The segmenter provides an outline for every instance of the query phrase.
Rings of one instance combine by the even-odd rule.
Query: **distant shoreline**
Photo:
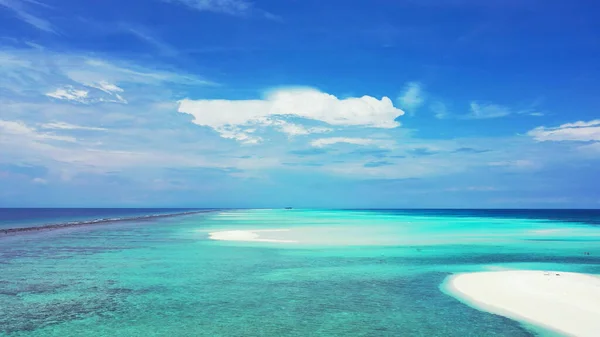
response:
[[[16,227],[4,229],[0,229],[0,236],[8,236],[14,234],[27,233],[43,231],[60,229],[84,226],[91,225],[113,223],[121,222],[140,221],[150,220],[160,218],[164,218],[188,215],[214,212],[218,210],[201,210],[162,214],[155,214],[136,216],[116,218],[102,218],[90,220],[76,221],[49,224],[38,226],[20,227]]]

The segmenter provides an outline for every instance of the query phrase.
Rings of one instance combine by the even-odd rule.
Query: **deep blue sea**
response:
[[[96,220],[119,219],[125,219],[157,215],[172,214],[194,211],[196,209],[178,208],[0,208],[0,228],[15,228],[41,226],[74,222],[88,222]]]
[[[190,210],[156,209],[0,210],[0,226],[4,228],[44,225],[76,221],[75,226],[22,233],[0,234],[0,335],[19,336],[458,336],[558,336],[543,329],[473,309],[442,291],[439,287],[449,275],[462,272],[515,269],[552,270],[600,274],[600,210],[222,210],[168,217],[146,217],[155,214],[173,214]],[[132,218],[128,221],[88,223],[92,219]],[[216,241],[217,237],[234,237],[237,241]]]

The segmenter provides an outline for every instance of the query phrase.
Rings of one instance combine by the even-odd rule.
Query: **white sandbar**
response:
[[[588,337],[600,337],[600,277],[595,275],[560,272],[526,271],[513,271],[483,272],[459,274],[449,278],[445,285],[445,290],[467,304],[478,309],[543,327],[573,336]]]
[[[292,240],[273,239],[261,238],[259,233],[270,232],[277,232],[288,231],[288,229],[273,229],[271,230],[237,230],[223,231],[213,232],[209,233],[209,238],[213,240],[230,241],[262,242],[292,243],[297,242]]]

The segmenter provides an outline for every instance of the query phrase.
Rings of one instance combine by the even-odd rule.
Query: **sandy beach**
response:
[[[489,312],[524,322],[529,323],[572,336],[589,337],[595,337],[600,336],[600,277],[595,275],[548,271],[515,271],[483,272],[459,274],[449,278],[443,287],[447,292],[467,304],[480,310]]]
[[[272,239],[259,236],[266,233],[288,231],[288,229],[273,229],[271,230],[237,230],[223,231],[213,232],[209,233],[209,238],[213,240],[226,241],[235,241],[258,242],[263,242],[286,243],[293,243],[297,241],[292,240]]]

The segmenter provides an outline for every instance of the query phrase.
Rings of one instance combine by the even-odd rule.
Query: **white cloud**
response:
[[[126,28],[126,31],[152,46],[156,48],[160,52],[164,55],[169,56],[176,56],[179,54],[178,50],[152,36],[147,32],[141,29],[129,27],[130,28]]]
[[[39,184],[43,185],[47,184],[47,180],[46,180],[42,178],[37,177],[31,180],[31,182],[35,184]]]
[[[256,144],[261,142],[263,138],[256,136],[249,135],[256,130],[254,129],[249,129],[243,130],[242,128],[229,126],[224,126],[218,130],[221,137],[228,139],[233,139],[241,143],[248,144]]]
[[[252,3],[248,1],[242,0],[164,0],[167,2],[178,2],[199,11],[207,11],[227,14],[234,15],[243,15],[247,14],[252,8]]]
[[[572,123],[567,123],[554,128],[538,127],[528,132],[528,135],[539,141],[581,141],[585,142],[590,141],[600,141],[600,120],[593,120],[588,122],[580,121]]]
[[[24,123],[18,122],[0,120],[0,128],[5,132],[9,134],[26,134],[31,132],[31,129],[27,127]]]
[[[396,108],[387,96],[379,100],[370,96],[355,97],[340,99],[332,95],[308,88],[283,89],[272,92],[265,98],[261,100],[194,100],[186,99],[179,101],[179,112],[193,115],[195,124],[212,128],[226,138],[231,138],[231,132],[241,133],[241,127],[266,126],[273,125],[280,126],[281,131],[290,134],[302,134],[327,131],[321,128],[301,128],[284,122],[285,118],[293,117],[302,118],[338,126],[358,126],[380,128],[393,128],[401,125],[394,120],[405,113],[401,110]]]
[[[46,96],[62,100],[68,100],[77,102],[82,103],[88,103],[88,96],[89,92],[85,90],[78,90],[70,86],[66,86],[63,88],[59,88],[52,92],[46,93]]]
[[[401,107],[406,109],[410,111],[413,111],[419,107],[424,103],[425,99],[424,100],[421,84],[417,82],[409,82],[405,87],[403,94],[399,98],[399,100]]]
[[[277,21],[283,20],[279,16],[257,8],[254,5],[253,1],[241,0],[162,0],[171,3],[179,3],[198,11],[204,11],[231,15],[236,16],[241,16],[258,15],[270,20]]]
[[[451,114],[447,106],[442,101],[437,101],[430,104],[430,108],[436,118],[441,119],[451,118],[466,119],[491,119],[504,117],[510,115],[526,115],[539,117],[540,116],[544,116],[544,113],[535,110],[531,107],[523,109],[514,109],[502,105],[489,103],[481,103],[476,101],[472,101],[469,106],[470,108],[470,112],[466,114],[458,115]]]
[[[116,92],[123,92],[123,90],[115,85],[114,85],[104,81],[97,83],[89,84],[86,86],[97,89],[109,95],[103,97],[99,95],[89,95],[92,93],[88,90],[80,89],[76,89],[72,86],[68,85],[62,88],[59,88],[52,92],[47,93],[44,95],[57,99],[71,101],[85,104],[102,102],[111,103],[118,103],[127,104],[127,101],[120,95]]]
[[[126,99],[124,99],[121,95],[117,94],[115,94],[114,99],[106,99],[100,98],[99,100],[102,102],[109,102],[126,104],[128,103]]]
[[[16,55],[15,55],[8,53],[0,52],[0,68],[6,69],[17,68],[31,68],[31,62]]]
[[[358,145],[374,145],[381,144],[381,142],[377,140],[366,138],[358,138],[336,137],[332,137],[330,138],[322,138],[314,140],[311,143],[312,146],[317,147],[322,147],[339,143],[342,143]]]
[[[51,123],[46,123],[39,126],[44,129],[52,129],[73,130],[81,130],[100,131],[104,131],[108,130],[104,128],[92,127],[83,126],[71,124],[63,122],[53,122]]]
[[[298,124],[289,123],[285,121],[274,120],[274,121],[265,120],[260,126],[276,126],[276,129],[283,133],[287,134],[289,137],[307,135],[314,133],[323,133],[331,131],[332,129],[320,127],[314,127],[308,128]],[[244,144],[257,144],[263,141],[263,138],[252,134],[258,130],[252,127],[247,128],[231,126],[225,126],[218,129],[220,136],[227,139],[233,139]]]
[[[23,123],[18,121],[10,121],[0,120],[0,141],[7,138],[13,137],[17,137],[22,136],[34,140],[53,140],[69,142],[76,142],[76,139],[74,137],[57,135],[46,133],[39,133],[36,129],[29,127]]]
[[[100,90],[114,98],[107,99],[105,98],[99,98],[98,100],[102,102],[110,102],[127,104],[127,101],[118,93],[122,93],[125,91],[116,85],[105,81],[100,81],[96,83],[91,83],[85,84],[86,86]]]
[[[311,133],[311,131],[303,126],[302,125],[286,123],[281,126],[281,131],[291,136],[300,135],[306,135]]]
[[[365,165],[365,161],[345,161],[341,163],[332,163],[321,167],[325,171],[330,172],[338,176],[359,177],[363,179],[400,179],[426,177],[452,174],[465,170],[465,163],[458,163],[441,159],[430,158],[417,160],[405,158],[401,158],[390,161],[388,165],[374,166]]]
[[[23,41],[24,44],[32,48],[38,49],[39,50],[43,50],[45,49],[42,45],[29,41]]]
[[[87,86],[105,89],[113,89],[115,88],[105,86],[101,83],[124,83],[147,84],[174,83],[197,85],[214,85],[214,83],[189,75],[181,74],[138,67],[133,65],[122,62],[120,65],[103,60],[97,59],[73,57],[72,63],[62,63],[65,61],[69,62],[69,59],[64,60],[59,56],[60,66],[68,78],[76,82]]]
[[[470,106],[471,110],[471,114],[467,115],[467,118],[476,119],[487,119],[503,117],[511,114],[511,110],[506,107],[500,105],[494,104],[481,104],[477,102],[471,102]]]
[[[274,124],[279,126],[279,130],[287,135],[292,136],[307,135],[317,133],[324,133],[333,131],[333,129],[324,127],[306,127],[302,125],[298,124],[290,123],[282,120],[280,121],[274,121]]]
[[[447,118],[449,115],[448,109],[444,103],[438,101],[433,103],[432,103],[430,108],[434,113],[436,118],[441,119]]]
[[[572,123],[567,123],[560,126],[561,128],[570,127],[568,128],[575,127],[582,127],[599,126],[600,124],[600,120],[593,120],[588,122],[580,121]]]
[[[0,5],[12,10],[19,19],[40,30],[51,33],[56,33],[55,29],[51,23],[32,14],[28,11],[24,5],[22,0],[0,0]],[[36,1],[26,1],[26,2],[35,4],[44,6]]]
[[[110,101],[122,103],[126,102],[121,95],[125,90],[143,90],[147,96],[148,90],[171,84],[191,86],[208,85],[215,85],[214,83],[192,75],[159,70],[153,67],[146,67],[121,60],[105,60],[77,54],[57,53],[47,50],[26,49],[0,50],[0,87],[11,92],[30,95],[36,92],[44,94],[56,92],[58,87],[67,93],[60,96],[64,99],[75,93],[70,90],[88,91],[92,93],[95,89],[111,97],[99,101]]]
[[[531,160],[519,159],[517,160],[497,161],[488,163],[489,166],[500,167],[505,167],[509,168],[522,169],[536,168],[540,165],[537,164],[533,161]]]
[[[135,172],[139,172],[141,168],[148,170],[182,168],[210,168],[227,170],[234,168],[241,170],[257,170],[280,166],[280,159],[275,156],[268,157],[242,158],[235,156],[220,156],[214,153],[206,154],[207,151],[198,151],[198,144],[186,149],[185,145],[177,147],[177,152],[171,146],[159,147],[169,137],[153,136],[145,139],[144,143],[151,143],[141,148],[127,142],[113,142],[109,144],[98,144],[91,138],[95,136],[87,134],[85,140],[75,142],[75,138],[56,135],[39,131],[21,122],[0,120],[0,163],[20,163],[42,165],[64,177],[71,177],[83,172],[96,173],[107,173],[119,170],[131,169]]]
[[[98,89],[107,93],[111,94],[119,92],[123,92],[125,91],[121,88],[113,84],[109,83],[105,81],[99,81],[101,82],[87,84],[87,86]]]

